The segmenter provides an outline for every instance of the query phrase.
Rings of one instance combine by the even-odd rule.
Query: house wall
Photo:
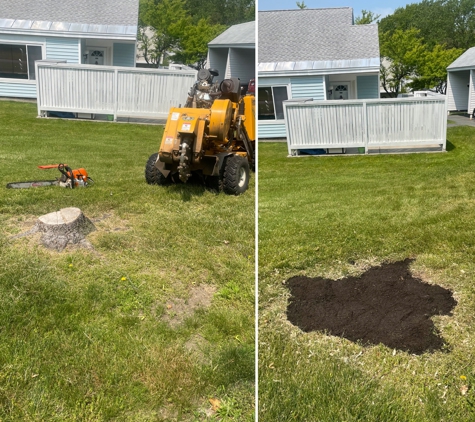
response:
[[[219,73],[218,80],[222,80],[226,78],[226,71],[228,55],[228,48],[210,48],[208,51],[207,67],[218,70]]]
[[[465,70],[463,71],[448,71],[447,92],[448,107],[448,111],[468,110],[469,91],[468,86],[470,83],[470,70]]]
[[[40,45],[42,48],[43,59],[64,60],[70,61],[77,64],[79,59],[80,44],[79,40],[72,38],[68,39],[29,35],[22,35],[0,34],[0,42],[11,43],[25,43],[31,45]],[[4,78],[0,80],[0,96],[24,98],[36,98],[36,81],[32,80],[17,80]]]
[[[343,83],[348,84],[349,88],[349,95],[348,99],[366,99],[379,98],[379,73],[354,74],[349,73],[326,75],[316,75],[288,77],[258,77],[258,87],[263,86],[287,86],[289,99],[308,98],[312,98],[315,100],[328,100],[330,88]],[[282,138],[286,136],[285,120],[266,121],[260,120],[258,127],[258,136],[260,139],[271,138]]]
[[[26,35],[0,34],[0,43],[24,43],[42,46],[42,58],[47,60],[64,61],[75,64],[83,62],[82,54],[87,49],[96,46],[101,46],[106,48],[108,53],[106,64],[110,65],[125,66],[131,67],[135,66],[135,43],[115,43],[110,40],[104,40],[56,37]],[[8,97],[29,98],[37,98],[36,80],[17,80],[4,78],[0,80],[0,96]]]
[[[80,40],[72,38],[46,38],[46,60],[64,60],[70,63],[80,63]]]
[[[356,80],[357,86],[357,99],[375,99],[379,98],[379,75],[363,75],[361,76],[357,76]]]
[[[314,76],[312,77],[294,77],[290,78],[291,98],[312,98],[316,100],[325,100],[326,98],[324,86],[324,76]]]
[[[135,43],[113,43],[113,66],[131,67],[135,67]]]
[[[234,48],[230,48],[228,54],[228,60],[226,72],[226,78],[234,77],[238,77],[243,84],[248,84],[250,79],[255,78],[255,49]]]
[[[470,69],[469,90],[468,109],[468,113],[471,114],[475,109],[475,69]]]
[[[285,120],[281,120],[265,121],[260,120],[258,123],[258,139],[286,138],[286,131]],[[287,93],[289,97],[291,97],[290,82],[290,77],[258,77],[257,87],[272,86],[287,86]]]

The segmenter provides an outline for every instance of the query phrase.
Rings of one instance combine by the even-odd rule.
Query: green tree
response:
[[[227,28],[223,25],[212,25],[205,19],[200,19],[197,24],[187,26],[180,41],[179,47],[174,57],[174,60],[189,65],[195,65],[199,69],[204,68],[206,64],[208,48],[208,43]]]
[[[451,23],[447,28],[446,42],[449,47],[451,47],[467,49],[475,45],[475,0],[448,0],[444,2],[445,14],[446,20]]]
[[[307,6],[304,1],[301,2],[297,1],[296,4],[300,9],[306,9],[307,7]]]
[[[382,19],[379,23],[379,30],[380,34],[388,32],[392,33],[397,29],[403,30],[416,29],[420,30],[420,36],[424,39],[426,44],[431,48],[438,44],[441,45],[445,44],[449,48],[462,48],[466,49],[475,45],[475,0],[423,0],[419,3],[410,4],[402,8],[396,9],[394,13]]]
[[[365,24],[370,24],[374,22],[378,21],[381,15],[378,15],[370,11],[362,10],[361,14],[362,15],[355,18],[354,23],[358,25]]]
[[[194,17],[195,23],[201,19],[206,19],[211,25],[218,24],[229,26],[255,20],[255,0],[229,0],[225,1],[221,0],[187,0],[186,5],[189,14]]]
[[[400,92],[404,92],[404,85],[418,75],[417,71],[420,64],[420,60],[424,55],[426,50],[422,40],[419,36],[419,31],[415,29],[410,29],[405,31],[397,29],[393,33],[387,32],[380,35],[381,73],[381,82],[384,89],[390,96],[397,97]]]
[[[437,45],[431,50],[427,50],[420,60],[417,70],[417,76],[410,84],[411,88],[415,90],[424,89],[434,89],[437,93],[446,94],[447,78],[447,67],[463,53],[463,49],[447,49],[445,45]]]
[[[182,37],[184,28],[192,23],[184,7],[185,3],[184,0],[140,0],[138,37],[139,47],[143,50],[144,58],[148,64],[152,64],[157,67],[165,60],[168,53],[172,52],[178,47],[180,38]]]

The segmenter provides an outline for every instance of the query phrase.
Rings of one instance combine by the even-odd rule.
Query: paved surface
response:
[[[475,128],[475,119],[470,119],[468,114],[466,115],[450,115],[446,118],[448,119],[448,123],[447,127],[464,126],[474,126]],[[453,123],[450,122],[455,122]]]

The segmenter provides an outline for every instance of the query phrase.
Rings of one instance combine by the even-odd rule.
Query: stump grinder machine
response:
[[[198,178],[214,189],[233,195],[239,195],[247,190],[250,176],[250,169],[254,170],[255,150],[255,95],[241,95],[241,86],[238,78],[225,79],[219,83],[212,80],[219,74],[215,69],[201,69],[198,73],[198,79],[190,90],[184,107],[171,108],[158,152],[151,155],[146,165],[145,176],[147,183],[162,185],[178,182],[186,183],[191,177]]]

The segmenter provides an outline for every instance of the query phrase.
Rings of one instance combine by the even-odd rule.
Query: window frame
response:
[[[289,84],[282,83],[280,84],[274,84],[276,85],[266,84],[262,85],[262,86],[258,84],[257,89],[258,87],[258,117],[258,121],[262,123],[269,122],[284,122],[285,120],[285,116],[282,118],[277,118],[275,110],[276,110],[276,104],[275,99],[274,88],[282,88],[282,87],[286,89],[287,99],[282,101],[282,102],[291,99],[290,95]],[[272,92],[272,98],[274,113],[274,118],[272,119],[259,119],[259,90],[262,88],[270,88]]]
[[[44,60],[46,48],[45,43],[39,42],[26,42],[7,40],[0,38],[0,45],[17,46],[26,46],[26,58],[27,56],[26,65],[28,78],[16,78],[0,77],[0,82],[5,83],[11,83],[32,84],[36,84],[36,79],[37,75],[35,70],[35,79],[31,79],[30,70],[28,47],[41,47],[41,58],[38,60]]]

